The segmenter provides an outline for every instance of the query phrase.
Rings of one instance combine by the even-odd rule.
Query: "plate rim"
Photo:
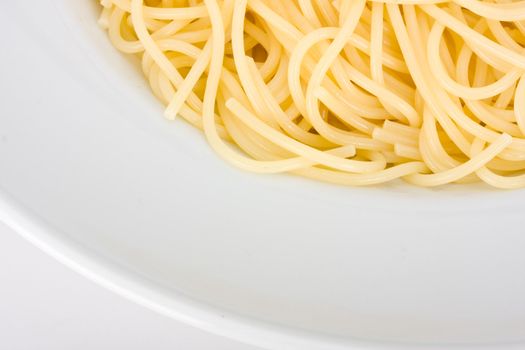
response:
[[[239,315],[233,312],[193,298],[177,290],[169,289],[98,254],[93,250],[77,242],[51,225],[20,202],[0,184],[0,221],[10,228],[27,241],[48,255],[72,270],[100,286],[124,298],[160,314],[202,330],[247,344],[268,349],[337,350],[380,350],[423,349],[427,350],[444,348],[461,350],[482,348],[488,350],[513,350],[523,349],[525,342],[462,344],[433,344],[378,341],[328,335],[304,330],[260,320],[253,317]]]

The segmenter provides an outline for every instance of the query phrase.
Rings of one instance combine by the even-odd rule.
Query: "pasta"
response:
[[[102,11],[99,21],[118,50],[138,57],[153,92],[166,106],[165,117],[169,119],[182,118],[203,131],[211,147],[228,162],[245,170],[261,173],[289,172],[310,178],[345,185],[372,185],[400,179],[415,185],[428,186],[482,181],[494,187],[508,189],[525,187],[525,1],[501,0],[375,0],[100,0]]]

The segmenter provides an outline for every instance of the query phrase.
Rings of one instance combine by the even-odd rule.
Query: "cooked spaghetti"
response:
[[[245,170],[262,173],[289,172],[324,181],[348,185],[371,185],[398,179],[420,186],[433,186],[481,181],[499,188],[525,187],[525,1],[430,0],[100,0],[103,9],[99,21],[117,50],[140,57],[143,71],[155,95],[166,104],[165,118],[182,118],[202,129],[211,147],[227,161]]]

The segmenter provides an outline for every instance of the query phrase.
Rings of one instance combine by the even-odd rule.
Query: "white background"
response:
[[[0,348],[12,350],[45,350],[124,349],[128,350],[141,349],[150,349],[161,350],[166,349],[257,350],[257,348],[212,335],[157,314],[108,291],[70,270],[34,247],[0,222]]]

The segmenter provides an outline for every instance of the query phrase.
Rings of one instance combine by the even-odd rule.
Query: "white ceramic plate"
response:
[[[4,1],[0,3],[0,28],[3,34],[0,61],[0,218],[40,247],[76,270],[127,297],[170,316],[212,332],[272,349],[323,349],[480,347],[498,349],[525,348],[525,191],[497,191],[479,186],[450,186],[432,190],[418,189],[399,184],[373,188],[342,188],[288,176],[257,176],[232,168],[214,155],[199,132],[181,121],[169,122],[162,119],[162,107],[151,95],[134,63],[115,51],[97,25],[97,5],[91,0],[57,0],[53,1]]]

